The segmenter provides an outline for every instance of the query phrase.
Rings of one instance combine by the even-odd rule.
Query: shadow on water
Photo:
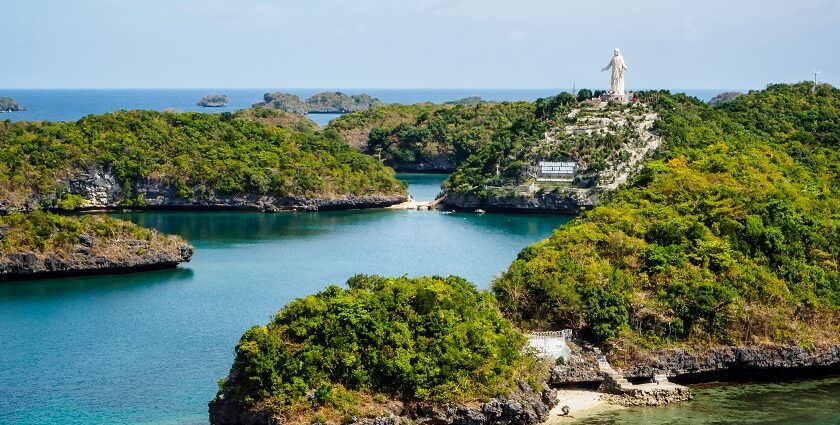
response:
[[[108,213],[112,217],[129,220],[141,226],[153,228],[165,233],[179,235],[189,241],[212,241],[216,244],[233,242],[246,243],[280,239],[301,239],[318,237],[342,227],[362,223],[369,223],[392,216],[394,212],[389,210],[361,210],[357,211],[291,212],[272,213],[237,211],[155,211]]]
[[[150,287],[187,281],[193,279],[194,273],[192,269],[184,267],[178,267],[169,269],[112,275],[73,276],[37,280],[9,281],[0,281],[0,299],[31,299],[61,298],[77,293],[103,293]]]

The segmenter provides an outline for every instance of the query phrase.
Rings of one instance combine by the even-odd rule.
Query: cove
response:
[[[228,373],[237,340],[249,326],[266,323],[276,311],[292,299],[320,291],[330,284],[340,284],[357,272],[389,275],[458,274],[486,289],[493,276],[503,271],[524,247],[543,238],[571,217],[554,215],[444,213],[433,211],[368,210],[288,213],[153,211],[112,214],[142,225],[181,235],[196,247],[194,259],[177,269],[121,275],[65,278],[0,284],[0,424],[109,424],[114,423],[207,424],[207,403],[216,392],[216,381]],[[445,175],[402,175],[416,200],[433,199]]]

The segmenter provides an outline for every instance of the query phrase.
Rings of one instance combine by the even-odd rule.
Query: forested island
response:
[[[0,112],[9,112],[24,111],[27,109],[21,105],[13,99],[8,97],[0,97]]]
[[[96,116],[92,115],[75,122],[0,122],[0,211],[50,209],[74,210],[104,208],[218,208],[272,211],[298,209],[360,208],[392,205],[407,200],[405,185],[395,178],[393,172],[374,159],[351,148],[341,140],[299,125],[285,128],[230,114],[177,113],[146,111],[123,111]]]
[[[227,105],[228,99],[226,95],[214,94],[202,97],[197,104],[203,107],[223,107]]]
[[[194,249],[178,236],[165,236],[156,231],[140,227],[128,222],[103,216],[69,217],[38,211],[26,214],[17,211],[0,217],[0,280],[62,276],[83,274],[123,272],[174,267],[180,263],[190,261]]]
[[[227,379],[220,381],[219,393],[210,404],[210,420],[212,424],[361,423],[391,425],[414,420],[442,423],[509,423],[532,424],[547,420],[549,408],[555,404],[554,392],[544,384],[547,374],[546,366],[524,351],[527,339],[502,317],[491,294],[458,277],[391,278],[357,275],[347,282],[347,289],[331,286],[317,294],[293,301],[281,310],[267,326],[256,326],[244,333],[236,348],[236,358]],[[445,407],[458,404],[456,410]]]
[[[339,92],[322,92],[314,94],[303,102],[297,95],[279,92],[264,94],[264,101],[252,105],[256,108],[271,108],[302,115],[308,113],[348,113],[366,110],[372,107],[382,105],[381,101],[366,94],[350,95]]]

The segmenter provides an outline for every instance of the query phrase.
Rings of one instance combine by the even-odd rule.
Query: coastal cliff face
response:
[[[671,349],[657,350],[646,353],[641,359],[633,361],[624,368],[624,376],[628,378],[646,378],[659,374],[664,374],[670,377],[688,379],[699,379],[706,375],[714,377],[739,376],[758,377],[767,372],[779,372],[812,369],[831,369],[840,370],[840,345],[831,344],[814,346],[808,348],[791,345],[746,346],[738,347],[718,347],[687,349]]]
[[[727,346],[696,348],[678,348],[655,350],[638,354],[634,360],[624,360],[613,357],[613,364],[622,366],[620,373],[624,378],[638,380],[649,380],[658,375],[664,375],[674,380],[684,382],[706,382],[719,380],[772,378],[774,376],[803,376],[808,372],[825,374],[840,370],[840,345],[830,344],[806,348],[792,345],[740,346]],[[583,383],[600,382],[604,380],[591,349],[581,348],[573,344],[571,359],[565,364],[552,367],[549,383],[553,385],[565,385]]]
[[[51,208],[59,208],[62,200],[70,194],[81,198],[71,209],[156,208],[184,208],[235,209],[264,211],[346,209],[384,207],[408,201],[407,194],[375,194],[363,195],[341,194],[311,197],[295,196],[284,197],[265,194],[235,193],[231,194],[209,193],[200,194],[198,188],[194,188],[195,195],[190,199],[181,196],[174,186],[165,181],[149,178],[141,178],[133,181],[130,190],[134,195],[129,197],[113,172],[100,168],[91,168],[65,180],[62,185],[67,188],[66,193],[35,194],[24,200],[15,202],[8,199],[0,200],[0,211],[32,211],[44,206]]]
[[[142,228],[128,222],[103,216],[69,217],[41,212],[28,214],[14,213],[0,217],[0,279],[21,279],[86,274],[124,272],[175,267],[180,263],[190,261],[194,248],[178,236],[165,236],[156,231]]]
[[[435,405],[419,403],[405,403],[397,401],[388,402],[385,409],[390,415],[374,418],[357,418],[350,424],[369,425],[396,425],[402,423],[437,425],[449,424],[458,425],[491,424],[505,425],[509,424],[528,425],[545,422],[549,417],[549,412],[557,403],[556,391],[543,384],[539,390],[535,390],[525,383],[520,383],[518,390],[506,397],[497,397],[480,404],[467,406],[462,404]],[[232,385],[228,391],[218,396],[209,403],[210,423],[216,425],[281,425],[288,422],[286,418],[273,414],[268,409],[241,409],[233,400]],[[229,380],[236,380],[236,376],[228,376]]]
[[[447,207],[455,209],[472,210],[480,208],[490,211],[548,211],[560,213],[577,214],[583,209],[596,205],[598,201],[598,195],[593,192],[570,190],[547,192],[524,192],[502,191],[494,192],[487,196],[483,197],[467,193],[451,192],[446,193],[446,198],[441,202]]]

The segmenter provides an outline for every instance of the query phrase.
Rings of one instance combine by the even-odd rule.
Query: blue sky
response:
[[[821,80],[840,86],[840,0],[708,0],[704,1],[658,0],[588,1],[528,0],[137,0],[0,0],[2,23],[0,88],[220,87],[507,88],[606,87],[609,76],[599,71],[609,60],[613,47],[620,47],[628,65],[627,88],[759,88],[771,82],[789,82],[812,78],[812,70],[822,70]]]

